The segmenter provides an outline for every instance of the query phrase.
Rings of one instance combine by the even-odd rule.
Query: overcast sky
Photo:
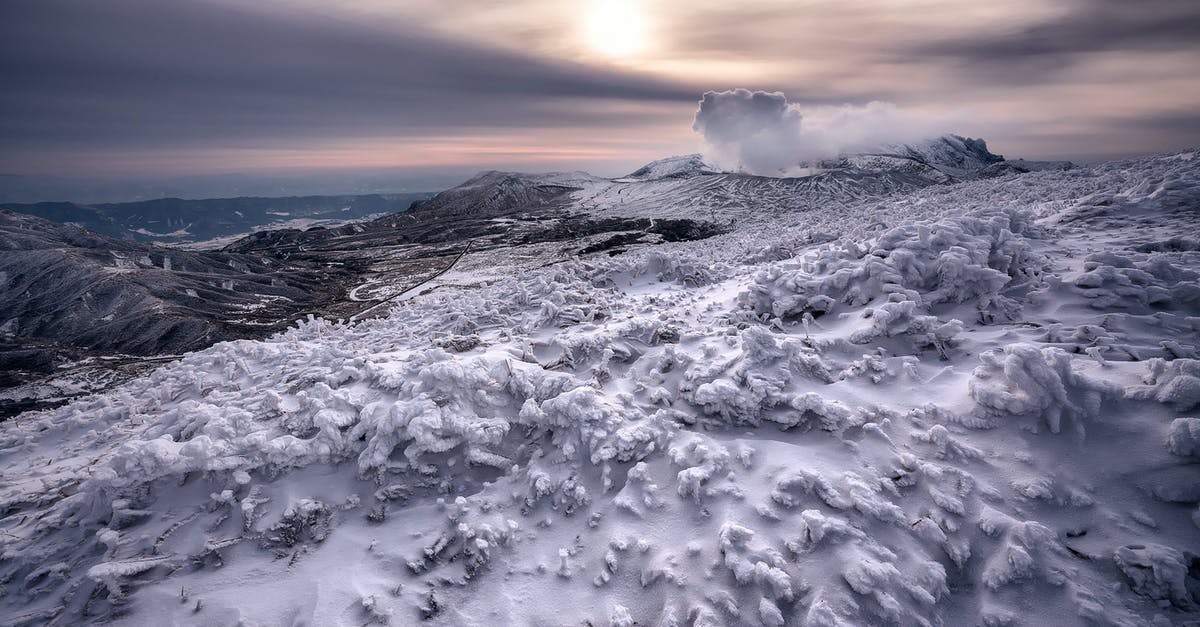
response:
[[[1110,0],[967,2],[957,0],[650,0],[645,1],[477,0],[5,0],[0,3],[0,173],[125,178],[205,174],[386,169],[588,169],[603,174],[620,174],[651,158],[699,150],[692,122],[702,92],[738,88],[782,91],[798,107],[883,103],[926,120],[945,120],[946,131],[987,138],[995,152],[1030,158],[1063,157],[1084,160],[1200,145],[1200,3],[1196,0]]]

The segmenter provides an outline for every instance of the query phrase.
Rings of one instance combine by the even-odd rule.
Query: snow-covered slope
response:
[[[666,178],[674,178],[704,174],[711,174],[720,173],[719,169],[706,162],[701,154],[680,155],[657,160],[647,164],[621,180],[650,180]]]
[[[882,155],[889,155],[920,162],[947,172],[959,174],[968,174],[1003,161],[1005,157],[990,152],[984,140],[952,135],[945,135],[940,137],[910,144],[884,146],[872,153]]]
[[[1200,163],[1192,152],[1075,169],[980,180],[746,221],[731,233],[697,242],[665,244],[610,258],[568,261],[478,287],[413,297],[385,318],[349,325],[311,321],[269,340],[224,343],[189,356],[107,394],[0,424],[0,622],[153,624],[738,625],[1168,625],[1200,620],[1200,285]]]
[[[908,145],[883,146],[879,150],[808,164],[804,176],[770,177],[720,171],[697,154],[665,158],[650,163],[627,176],[609,180],[579,172],[540,174],[485,172],[459,186],[435,195],[434,199],[414,205],[415,210],[442,215],[486,215],[500,211],[542,211],[583,212],[590,216],[702,219],[724,224],[773,220],[784,214],[837,204],[859,203],[934,185],[1028,172],[1037,169],[1069,169],[1070,163],[1009,162],[987,150],[985,141],[950,135]]]
[[[615,179],[559,174],[544,175],[489,172],[413,206],[416,214],[430,213],[442,216],[494,215],[498,212],[544,214],[548,211],[597,217],[699,219],[720,223],[758,221],[833,203],[849,203],[917,189],[953,180],[937,170],[898,168],[868,169],[850,166],[814,172],[811,176],[783,178],[687,169],[655,169],[652,163],[650,175]]]
[[[344,271],[294,263],[288,265],[259,256],[177,250],[112,238],[28,215],[0,210],[0,337],[59,343],[64,346],[144,355],[187,351],[208,346],[217,340],[238,337],[238,325],[282,329],[292,316],[312,309],[325,293],[348,279]],[[257,315],[270,304],[274,317]]]

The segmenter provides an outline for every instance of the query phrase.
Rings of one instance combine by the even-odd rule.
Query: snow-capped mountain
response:
[[[911,144],[881,146],[878,151],[871,151],[874,155],[890,156],[922,163],[946,172],[967,175],[1004,161],[1004,157],[990,152],[984,140],[952,135],[944,136]]]
[[[699,155],[676,156],[652,162],[625,177],[606,179],[579,173],[530,174],[486,172],[453,189],[439,193],[431,200],[414,204],[414,210],[450,214],[485,215],[499,211],[555,209],[570,212],[628,217],[709,219],[718,222],[752,220],[804,210],[821,203],[847,203],[918,189],[926,186],[1027,171],[1034,167],[998,169],[1008,161],[988,151],[983,140],[947,136],[912,145],[883,147],[879,152],[854,155],[812,164],[810,175],[791,177],[766,177],[717,170]]]
[[[809,165],[821,169],[841,170],[905,172],[926,179],[932,183],[945,183],[1013,174],[1045,169],[1069,169],[1075,165],[1067,161],[1051,162],[1010,160],[989,151],[984,140],[952,135],[946,135],[916,143],[883,145],[874,150],[843,156],[836,159],[823,160]]]
[[[363,232],[381,234],[409,219],[429,233],[450,227],[438,215],[473,216],[474,241],[489,239],[486,224],[567,224],[576,209],[633,220],[667,197],[664,215],[682,215],[692,192],[692,218],[727,225],[726,232],[694,241],[644,242],[619,255],[578,256],[575,240],[470,248],[430,291],[412,294],[385,316],[356,323],[312,320],[266,340],[226,342],[188,355],[104,394],[0,423],[0,623],[20,625],[109,621],[116,624],[759,625],[1181,625],[1200,620],[1200,341],[1200,241],[1196,240],[1200,185],[1196,151],[1084,167],[865,192],[864,181],[913,180],[902,174],[826,177],[825,187],[720,173],[625,182],[574,175],[488,175]],[[356,239],[349,230],[296,241],[294,252]]]
[[[720,170],[706,162],[701,154],[689,154],[691,155],[675,156],[662,159],[651,162],[619,180],[648,180],[685,177],[701,174],[718,174]]]

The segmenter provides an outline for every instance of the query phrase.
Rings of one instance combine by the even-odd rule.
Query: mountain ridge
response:
[[[251,337],[285,326],[299,313],[345,318],[420,285],[427,289],[454,282],[494,280],[519,270],[581,257],[610,256],[664,243],[703,239],[749,225],[836,206],[847,207],[979,176],[950,175],[910,156],[866,156],[801,177],[767,177],[717,171],[696,154],[655,160],[626,177],[609,179],[575,171],[531,174],[493,170],[481,172],[459,185],[375,219],[337,225],[259,231],[227,243],[220,251],[204,253],[165,248],[30,220],[18,225],[14,214],[3,214],[0,235],[11,242],[30,241],[39,231],[56,242],[53,253],[11,252],[0,271],[8,273],[0,290],[7,297],[0,318],[12,345],[6,351],[30,363],[45,363],[46,352],[109,351],[150,355],[198,349],[216,340]],[[95,286],[111,303],[123,303],[135,316],[92,305],[86,296]],[[972,167],[1007,163],[977,156],[956,163]],[[298,293],[274,287],[272,279],[306,287]],[[469,246],[471,252],[454,272],[443,275]],[[60,217],[73,218],[72,210],[90,211],[66,204]],[[950,149],[987,148],[980,144],[951,144]],[[31,268],[43,268],[41,287],[29,277],[40,276]],[[945,149],[925,161],[947,158]],[[138,333],[139,323],[153,328],[147,333]],[[189,201],[154,203],[158,208]],[[63,284],[46,288],[51,278]]]
[[[427,193],[321,196],[285,196],[281,197],[243,196],[227,198],[188,199],[175,197],[117,203],[81,203],[69,202],[3,203],[0,208],[65,223],[71,223],[98,233],[145,243],[173,244],[198,242],[241,234],[286,223],[324,224],[339,223],[380,214],[406,211],[413,202],[429,197]]]

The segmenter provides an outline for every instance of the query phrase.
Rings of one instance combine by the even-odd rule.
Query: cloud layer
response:
[[[415,24],[392,24],[378,28],[303,11],[205,0],[6,0],[0,10],[0,75],[6,96],[0,100],[0,142],[10,149],[100,145],[110,148],[169,146],[180,147],[246,145],[261,147],[331,138],[421,136],[483,128],[556,128],[583,124],[602,127],[628,125],[629,118],[606,110],[604,105],[685,103],[695,98],[696,88],[634,74],[610,72],[568,61],[492,48],[472,41],[447,38]]]
[[[411,167],[412,163],[520,169],[585,168],[613,174],[636,166],[648,154],[688,153],[696,148],[687,123],[697,95],[716,86],[739,85],[791,94],[791,101],[762,96],[748,103],[725,102],[703,126],[711,136],[709,150],[759,171],[846,150],[865,142],[958,130],[986,137],[1001,152],[1018,156],[1080,159],[1183,148],[1199,142],[1200,3],[1195,0],[1008,0],[998,3],[945,0],[807,0],[801,3],[772,0],[660,0],[627,4],[644,14],[648,39],[628,59],[599,54],[582,34],[589,31],[587,6],[605,2],[566,3],[556,0],[460,0],[449,7],[444,0],[254,0],[4,0],[0,7],[0,173],[144,177],[149,169],[174,174],[302,167]],[[928,112],[969,111],[957,127]],[[842,107],[836,103],[898,102]]]
[[[740,88],[726,91],[709,91],[703,95],[692,126],[703,138],[706,157],[722,168],[769,176],[791,173],[811,161],[939,136],[954,130],[951,116],[931,116],[905,111],[890,103],[874,102],[864,105],[850,105],[805,107],[791,102],[780,92],[753,91]]]

